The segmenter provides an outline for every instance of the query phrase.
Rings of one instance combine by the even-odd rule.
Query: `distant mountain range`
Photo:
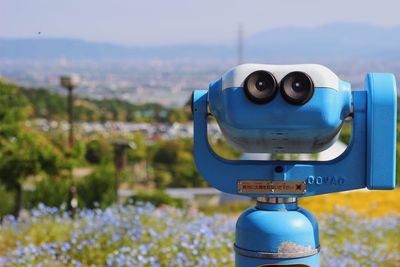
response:
[[[313,28],[287,27],[263,31],[247,37],[244,41],[244,53],[246,60],[266,61],[277,60],[284,61],[320,59],[340,61],[359,60],[400,60],[400,27],[386,28],[365,24],[343,23],[336,23]],[[75,59],[149,59],[153,58],[170,59],[188,58],[193,59],[236,59],[236,42],[226,42],[219,45],[195,44],[181,44],[165,46],[129,46],[85,41],[77,39],[57,38],[44,39],[40,38],[33,39],[0,39],[0,59],[56,59],[60,58]]]

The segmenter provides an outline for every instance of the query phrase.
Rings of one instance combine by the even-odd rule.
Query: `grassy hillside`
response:
[[[108,99],[98,100],[86,98],[75,97],[74,102],[74,115],[76,120],[83,121],[113,121],[146,122],[183,122],[187,121],[189,115],[180,109],[174,109],[165,107],[158,104],[151,103],[147,104],[134,104],[126,101],[115,99]],[[24,88],[20,87],[19,89],[28,99],[31,104],[33,111],[32,117],[37,117],[55,120],[67,119],[67,101],[66,96],[50,91],[44,88]]]

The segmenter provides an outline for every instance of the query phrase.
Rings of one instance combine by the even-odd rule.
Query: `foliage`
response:
[[[0,163],[0,180],[10,189],[14,189],[19,182],[18,180],[29,175],[35,174],[43,170],[53,175],[58,173],[62,156],[60,152],[41,134],[24,126],[25,119],[27,118],[30,107],[26,99],[18,90],[14,85],[8,84],[0,81],[0,155],[2,159]]]
[[[74,167],[76,167],[81,166],[86,164],[85,156],[86,146],[86,142],[81,140],[75,140],[72,149],[65,149],[64,147],[65,158],[66,156],[69,160],[69,166],[73,168]]]
[[[115,188],[115,172],[114,168],[109,165],[101,165],[93,169],[93,173],[81,179],[77,185],[78,198],[78,202],[80,207],[94,208],[98,205],[102,208],[109,206],[116,201]]]
[[[152,147],[150,152],[154,170],[154,182],[158,188],[173,187],[204,187],[208,186],[207,182],[201,177],[195,165],[193,155],[193,139],[179,139],[177,140],[162,140],[158,142]],[[212,143],[212,148],[222,157],[229,159],[237,159],[242,154],[235,150],[221,140],[218,140]]]
[[[230,160],[234,160],[239,159],[242,154],[243,153],[233,148],[225,141],[221,139],[217,139],[216,141],[212,142],[210,142],[210,144],[213,150],[220,156],[226,159]]]
[[[56,93],[50,91],[44,88],[19,88],[20,93],[24,95],[29,101],[33,108],[33,117],[37,117],[46,118],[50,119],[51,118],[56,120],[67,119],[67,102],[66,97]]]
[[[148,147],[147,140],[148,142],[146,135],[142,132],[136,132],[127,138],[126,137],[127,141],[131,141],[136,145],[135,149],[130,149],[125,151],[126,154],[129,161],[135,163],[139,162],[148,158]]]
[[[180,109],[174,109],[165,107],[158,104],[151,103],[143,104],[133,104],[127,101],[116,99],[106,99],[98,100],[74,96],[74,116],[77,121],[112,121],[145,122],[184,122],[188,121],[190,114]],[[33,116],[53,120],[67,120],[67,102],[65,96],[48,90],[44,88],[19,88],[20,93],[27,97],[33,108]]]
[[[217,205],[202,206],[198,208],[200,211],[208,215],[221,214],[235,214],[239,215],[240,214],[245,210],[253,206],[254,206],[255,201],[254,201],[248,200],[250,201],[242,202],[234,202]]]
[[[350,142],[352,131],[352,121],[350,122],[345,122],[343,125],[342,129],[340,133],[339,140],[348,145]]]
[[[154,175],[154,182],[157,188],[162,189],[167,188],[172,182],[174,178],[173,178],[171,173],[165,165],[160,165],[155,169],[153,173]]]
[[[157,187],[162,188],[166,186],[171,187],[205,187],[207,184],[204,179],[200,176],[194,163],[193,152],[193,144],[192,140],[184,139],[179,140],[162,141],[154,147],[155,150],[153,158],[154,173],[155,177],[154,177]],[[166,173],[170,173],[169,177]]]
[[[88,142],[86,145],[85,157],[86,161],[87,161],[92,164],[99,164],[109,162],[111,162],[113,158],[113,148],[109,141],[103,138],[98,138]]]
[[[36,265],[41,263],[45,266],[87,266],[91,265],[104,266],[231,266],[233,255],[231,250],[234,222],[223,216],[217,216],[209,217],[171,208],[156,209],[150,205],[136,207],[132,206],[109,208],[105,211],[97,210],[84,210],[79,213],[75,222],[68,218],[63,211],[42,206],[38,209],[33,211],[25,223],[8,220],[3,223],[0,234],[5,238],[0,241],[0,265],[9,266],[23,266],[29,264]]]
[[[36,183],[35,184],[35,190],[31,191],[25,192],[24,197],[24,204],[25,208],[30,208],[37,207],[41,203],[53,207],[59,207],[64,204],[68,202],[68,196],[70,181],[63,177],[58,177],[52,178],[46,177],[46,178]]]
[[[333,214],[327,213],[317,217],[320,228],[321,250],[321,266],[379,266],[397,266],[400,261],[400,255],[399,251],[400,243],[400,237],[398,234],[400,231],[400,226],[399,222],[400,218],[399,214],[389,214],[379,218],[369,219],[350,210],[343,208],[335,210]]]
[[[15,193],[6,189],[5,186],[1,185],[0,186],[0,204],[1,202],[0,209],[0,218],[8,214],[12,214],[15,209]]]
[[[183,109],[174,109],[176,110],[171,110],[168,114],[168,122],[171,123],[177,122],[179,123],[183,123],[188,121],[190,115],[189,114],[191,113],[189,113]]]
[[[14,85],[7,84],[0,81],[0,159],[0,182],[5,185],[6,189],[15,191],[15,209],[14,214],[18,214],[21,207],[22,199],[22,183],[25,178],[30,175],[34,175],[44,172],[54,176],[60,172],[63,161],[63,154],[47,140],[45,136],[24,126],[25,120],[28,116],[28,111],[30,107],[25,98],[17,89]]]
[[[141,202],[143,203],[148,202],[152,204],[157,207],[159,207],[163,205],[166,205],[178,208],[182,208],[187,207],[187,204],[184,199],[171,197],[170,195],[163,191],[157,191],[155,192],[139,192],[133,196],[129,198],[128,203],[132,203],[135,204]]]
[[[44,136],[36,132],[25,130],[17,132],[15,137],[8,139],[0,139],[0,158],[2,159],[0,162],[0,182],[5,186],[7,190],[15,191],[14,211],[14,215],[18,216],[19,212],[22,207],[22,185],[28,176],[46,173],[48,175],[54,176],[60,173],[65,163],[62,153],[46,140]]]
[[[51,175],[57,175],[62,167],[63,162],[62,161],[63,157],[62,153],[46,140],[44,136],[36,132],[26,130],[17,133],[15,137],[9,140],[0,139],[1,145],[0,153],[2,158],[0,162],[0,181],[6,185],[8,189],[15,189],[20,184],[21,180],[29,175],[34,175],[42,171],[44,171]]]
[[[0,266],[25,266],[29,265],[56,266],[175,266],[234,266],[233,244],[236,219],[232,216],[217,214],[209,216],[194,212],[166,207],[156,209],[152,205],[111,207],[104,210],[81,210],[75,220],[70,219],[65,211],[40,205],[38,209],[34,209],[24,221],[19,222],[10,217],[5,219],[0,229]],[[353,212],[340,209],[333,214],[323,214],[318,216],[322,243],[321,258],[321,266],[396,266],[400,259],[398,248],[400,241],[399,214],[388,215],[374,219],[368,219]]]
[[[89,140],[81,138],[75,138],[73,148],[67,148],[68,142],[68,136],[65,131],[61,130],[52,130],[48,132],[41,132],[40,134],[44,136],[48,142],[54,146],[60,151],[62,152],[63,156],[63,168],[70,169],[75,167],[82,166],[87,164],[85,157],[86,149],[86,145],[91,139]]]
[[[0,138],[13,138],[23,125],[24,121],[29,114],[30,107],[26,98],[20,93],[15,85],[7,83],[0,81]]]

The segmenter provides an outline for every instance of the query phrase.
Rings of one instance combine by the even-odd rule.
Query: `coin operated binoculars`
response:
[[[266,266],[319,267],[320,246],[317,222],[311,213],[297,205],[297,198],[364,188],[372,190],[393,189],[395,185],[396,127],[397,100],[395,78],[391,73],[370,73],[365,77],[365,89],[352,91],[349,83],[341,80],[329,69],[320,65],[274,65],[244,64],[229,70],[218,80],[210,84],[209,90],[196,90],[193,94],[194,138],[194,154],[197,168],[210,185],[224,192],[258,198],[256,206],[245,211],[239,218],[236,225],[235,255],[237,267]],[[208,115],[214,116],[226,140],[233,146],[244,152],[281,153],[315,153],[325,150],[337,140],[346,118],[352,117],[352,134],[350,143],[345,151],[335,159],[327,161],[283,161],[227,160],[218,156],[208,144],[207,119]]]

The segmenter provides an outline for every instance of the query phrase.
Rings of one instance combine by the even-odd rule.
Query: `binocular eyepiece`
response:
[[[276,95],[279,89],[284,99],[289,103],[295,105],[302,105],[308,102],[312,97],[314,93],[314,85],[310,76],[303,72],[297,71],[288,73],[281,81],[279,86],[275,76],[267,71],[259,70],[250,74],[244,81],[244,90],[246,95],[249,100],[257,104],[264,104],[270,102]]]

